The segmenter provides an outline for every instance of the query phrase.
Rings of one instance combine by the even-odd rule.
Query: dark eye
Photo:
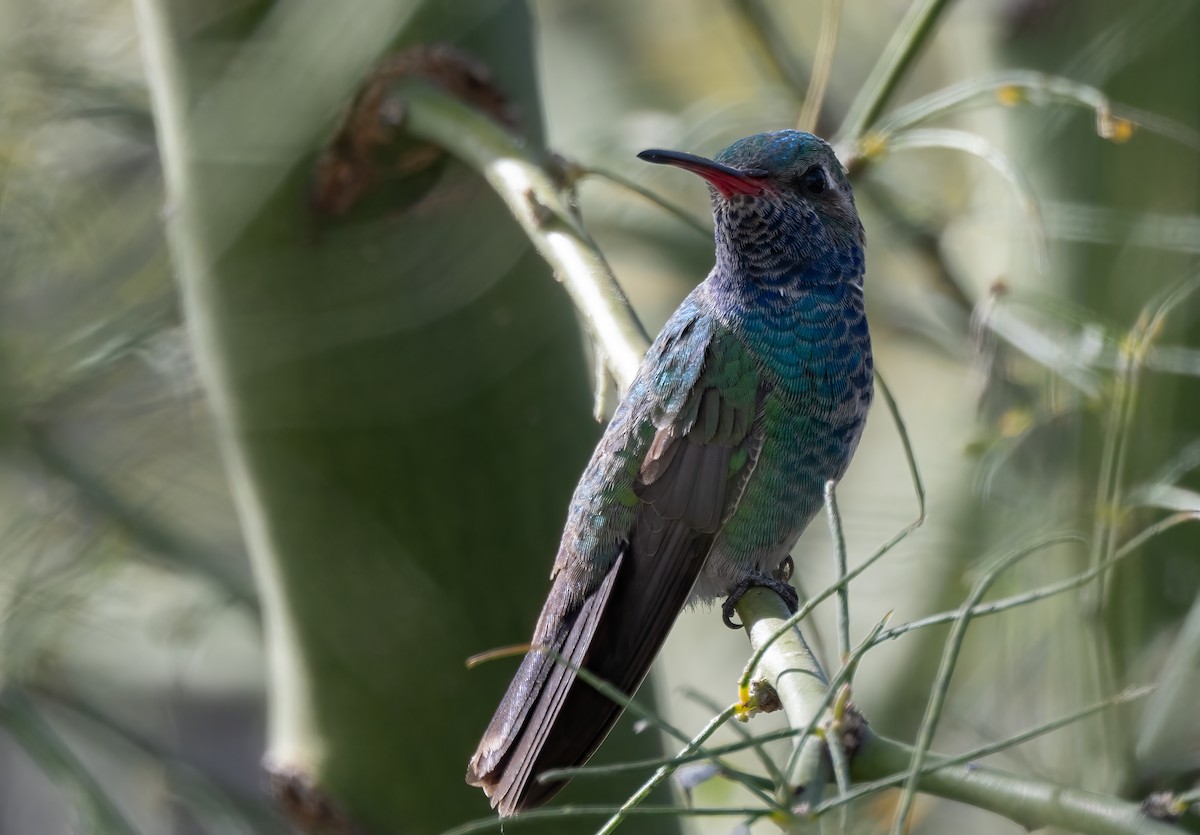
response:
[[[827,179],[824,170],[818,165],[814,165],[805,171],[798,179],[798,186],[801,191],[811,195],[818,195],[822,193],[827,189],[828,185]]]

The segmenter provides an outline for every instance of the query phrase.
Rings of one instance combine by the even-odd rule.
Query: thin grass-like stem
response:
[[[551,808],[534,809],[515,816],[503,818],[494,815],[487,818],[478,819],[442,832],[440,835],[472,835],[476,833],[493,831],[506,832],[520,828],[523,824],[549,820],[572,820],[584,817],[610,816],[620,811],[620,807],[601,805],[565,805]],[[765,809],[733,806],[720,808],[690,807],[671,805],[642,805],[624,812],[629,816],[680,818],[685,817],[745,817],[751,820],[756,820],[769,814]]]
[[[941,15],[949,5],[949,0],[917,0],[910,7],[883,53],[852,103],[838,135],[839,142],[856,140],[864,134],[880,116],[898,85],[902,81],[928,41]]]
[[[665,758],[659,757],[602,765],[589,765],[552,769],[541,773],[541,778],[548,781],[595,778],[601,778],[630,772],[656,768],[669,764],[676,768],[690,763],[710,760],[716,756],[737,753],[770,742],[789,739],[796,736],[796,731],[790,728],[744,738],[740,741],[709,747],[689,753]],[[727,724],[730,729],[741,729],[740,723]]]
[[[138,830],[127,820],[106,790],[63,740],[23,691],[12,685],[0,687],[0,727],[40,768],[45,775],[52,778],[73,796],[81,815],[84,828],[105,835],[138,835]]]
[[[643,198],[664,210],[704,238],[710,240],[713,236],[713,229],[686,210],[663,198],[653,191],[622,175],[612,171],[595,167],[583,167],[580,172],[585,176],[606,180]]]
[[[879,120],[873,131],[882,137],[955,112],[968,105],[984,104],[1010,106],[1022,103],[1037,105],[1059,104],[1090,109],[1094,114],[1097,134],[1106,139],[1120,139],[1128,128],[1140,127],[1200,152],[1200,131],[1157,114],[1139,110],[1112,101],[1099,89],[1071,79],[1027,70],[1008,70],[954,84],[895,109]]]
[[[759,53],[766,61],[770,68],[785,85],[798,97],[806,90],[805,73],[797,64],[786,44],[780,37],[780,28],[775,22],[761,0],[729,0],[728,6],[745,24],[747,30],[757,43]]]
[[[933,148],[957,150],[977,157],[991,166],[1011,188],[1026,219],[1033,247],[1034,260],[1039,271],[1044,272],[1049,267],[1049,254],[1044,219],[1040,204],[1032,184],[1026,175],[1010,158],[982,136],[962,130],[939,128],[905,130],[893,135],[888,139],[885,147],[890,151]]]
[[[728,707],[729,716],[722,717],[724,713],[714,718],[698,738],[694,739],[663,719],[650,709],[644,707],[610,683],[586,669],[573,664],[558,653],[540,646],[537,650],[545,653],[555,661],[571,670],[583,681],[626,710],[663,732],[684,743],[688,750],[702,750],[701,744],[734,713],[737,706]],[[769,807],[776,807],[775,800],[752,781],[737,781]],[[715,757],[710,757],[713,763],[733,779],[737,780],[738,771]],[[637,805],[651,790],[646,788],[645,793],[638,793],[619,808],[626,811]],[[674,769],[670,762],[660,768],[664,777]]]
[[[822,15],[822,25],[813,66],[798,122],[798,126],[801,130],[813,132],[817,126],[832,70],[833,58],[835,53],[842,12],[842,0],[825,0]]]
[[[1116,552],[1117,531],[1124,504],[1125,472],[1145,360],[1172,310],[1200,286],[1200,274],[1167,291],[1159,301],[1146,307],[1122,343],[1121,360],[1115,375],[1109,417],[1105,430],[1094,514],[1094,530],[1089,565],[1095,572],[1094,586],[1084,589],[1083,607],[1087,615],[1087,644],[1097,688],[1102,692],[1111,689],[1117,677],[1110,632],[1100,618],[1107,598],[1106,569],[1098,568],[1111,561]],[[1133,754],[1126,727],[1114,717],[1105,715],[1103,733],[1098,736],[1104,755],[1095,763],[1113,763],[1119,760],[1131,767]]]
[[[1035,726],[1005,739],[985,744],[956,755],[934,757],[921,766],[920,776],[925,777],[953,767],[974,762],[987,756],[1007,750],[1029,741],[1069,726],[1110,708],[1144,698],[1153,692],[1153,688],[1136,688],[1090,705],[1056,719]],[[814,812],[818,814],[847,804],[883,790],[902,784],[909,776],[908,772],[898,771],[889,776],[857,784],[845,795],[825,801]],[[939,794],[935,789],[922,780],[921,789]]]
[[[1200,287],[1200,273],[1167,292],[1157,304],[1146,308],[1123,342],[1120,362],[1114,380],[1114,390],[1104,442],[1094,518],[1094,528],[1090,561],[1092,568],[1110,560],[1115,552],[1117,526],[1123,504],[1124,475],[1128,454],[1129,440],[1136,408],[1140,381],[1146,358],[1152,350],[1154,341],[1161,332],[1171,311]],[[1103,574],[1099,574],[1097,604],[1103,597]]]
[[[836,481],[830,480],[824,484],[824,498],[829,527],[834,546],[835,575],[839,582],[848,574],[846,541],[836,497]],[[850,650],[850,636],[849,591],[847,583],[838,585],[837,598],[838,657],[845,660]]]
[[[913,750],[907,776],[891,829],[892,835],[904,834],[918,786],[918,779],[949,690],[949,686],[971,618],[971,612],[1000,574],[1035,551],[1036,547],[1025,547],[1002,557],[978,579],[963,605],[947,640]]]
[[[673,760],[660,766],[621,806],[605,823],[597,832],[597,835],[610,835],[631,812],[649,796],[650,792],[671,775],[678,766]],[[686,756],[695,752],[723,725],[734,716],[736,705],[731,705],[718,713],[693,740],[689,741],[677,757]]]
[[[970,612],[972,618],[995,614],[1057,595],[1086,584],[1095,574],[1095,569],[1082,572],[1070,578],[1000,600],[976,605]],[[940,613],[902,624],[886,630],[878,636],[878,642],[882,643],[916,630],[953,622],[961,616],[961,609]],[[1033,550],[1069,543],[1082,543],[1086,541],[1082,535],[1072,532],[1065,532],[1047,537],[1034,546]],[[1113,562],[1126,556],[1122,555],[1114,558]]]
[[[785,781],[785,776],[775,761],[767,752],[763,744],[767,740],[755,736],[740,722],[735,722],[727,726],[735,733],[742,738],[743,742],[737,750],[747,747],[752,749],[775,785],[782,785]],[[723,708],[717,703],[703,694],[691,688],[684,688],[683,692],[685,696],[702,705],[715,713],[719,713]]]

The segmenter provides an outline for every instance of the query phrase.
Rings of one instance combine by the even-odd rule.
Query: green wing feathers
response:
[[[664,328],[600,442],[571,502],[569,518],[552,575],[553,587],[535,629],[535,643],[553,649],[568,665],[543,652],[528,653],[471,762],[467,780],[483,787],[502,816],[542,803],[561,786],[536,782],[539,772],[583,763],[617,721],[621,707],[578,679],[569,665],[581,666],[630,695],[637,690],[700,573],[717,530],[732,512],[754,465],[760,443],[759,412],[764,392],[756,363],[733,334],[720,327],[693,294]]]

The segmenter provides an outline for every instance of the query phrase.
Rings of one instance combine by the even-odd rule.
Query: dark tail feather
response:
[[[545,653],[529,652],[501,703],[468,768],[467,781],[483,788],[502,817],[543,804],[565,786],[565,781],[538,783],[536,775],[552,769],[576,766],[586,762],[614,725],[623,709]],[[711,539],[678,522],[669,522],[652,536],[656,541],[649,550],[639,530],[630,546],[614,563],[607,576],[576,612],[566,615],[548,645],[573,664],[580,665],[630,696],[637,690],[681,609],[702,567]],[[543,619],[552,614],[557,601],[554,589],[543,611]]]

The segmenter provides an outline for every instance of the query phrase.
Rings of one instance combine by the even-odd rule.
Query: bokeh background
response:
[[[841,6],[841,26],[818,133],[834,136],[909,4],[892,0],[773,2],[710,0],[392,3],[383,34],[329,23],[364,10],[287,15],[317,4],[3,0],[0,24],[0,834],[290,832],[262,792],[268,693],[293,686],[269,666],[263,631],[263,564],[256,580],[230,484],[229,450],[270,500],[265,550],[315,566],[286,593],[320,602],[300,609],[305,645],[323,645],[314,669],[318,726],[355,714],[347,758],[378,764],[391,778],[342,795],[381,831],[433,833],[488,813],[482,795],[460,782],[465,763],[516,661],[463,669],[467,654],[526,640],[542,597],[569,491],[596,438],[587,347],[568,303],[497,201],[453,161],[379,205],[327,221],[303,211],[315,160],[356,84],[334,96],[322,77],[361,78],[385,47],[451,40],[487,63],[531,142],[654,191],[707,226],[706,191],[690,177],[635,161],[650,145],[711,154],[741,135],[796,125],[826,8]],[[1103,92],[1122,116],[1114,128],[1070,96],[1006,86],[929,123],[986,140],[992,161],[959,148],[882,149],[855,176],[869,241],[867,294],[878,365],[896,393],[928,492],[928,521],[852,585],[852,636],[859,638],[890,610],[895,624],[957,606],[989,559],[1051,532],[1078,531],[1085,542],[1040,551],[1003,576],[997,597],[1073,576],[1157,521],[1200,510],[1200,293],[1176,304],[1131,366],[1132,329],[1170,293],[1200,273],[1200,4],[1192,0],[964,0],[953,2],[885,113],[934,91],[1016,69],[1061,76]],[[1138,684],[1158,684],[1153,696],[994,758],[1006,769],[1138,800],[1153,790],[1193,788],[1200,773],[1200,532],[1184,523],[1150,539],[1097,584],[973,624],[934,747],[951,752],[1006,736]],[[167,232],[189,205],[166,200],[150,87],[162,66],[142,52],[157,7],[184,46],[187,101],[209,120],[196,128],[219,149],[214,190],[257,167],[279,173],[251,205],[234,204],[230,249],[216,262],[231,278],[217,303],[186,295],[173,271]],[[711,238],[603,175],[578,184],[582,217],[651,333],[711,266]],[[705,608],[683,614],[642,697],[674,725],[694,733],[720,705],[733,698],[747,643]],[[896,426],[879,406],[839,496],[852,564],[915,518],[918,506]],[[855,700],[881,733],[912,739],[947,630],[917,630],[868,653],[855,684]],[[233,348],[217,361],[236,406],[214,405],[199,377],[186,314],[196,306]],[[914,832],[1017,832],[1017,825],[965,806],[921,800]],[[828,530],[815,523],[796,549],[799,582],[811,593],[835,577]],[[661,741],[624,720],[600,756],[608,762],[656,752]],[[630,831],[731,832],[738,819],[634,822]],[[885,794],[854,809],[853,831],[886,831],[894,799]],[[822,608],[806,631],[827,665],[837,665],[832,607]],[[742,805],[749,796],[718,779],[694,788],[697,806]],[[563,799],[620,802],[629,780],[573,785]],[[274,94],[240,104],[228,80],[248,66]],[[354,768],[334,765],[333,785],[356,783]],[[551,825],[546,831],[588,831],[593,819]]]

